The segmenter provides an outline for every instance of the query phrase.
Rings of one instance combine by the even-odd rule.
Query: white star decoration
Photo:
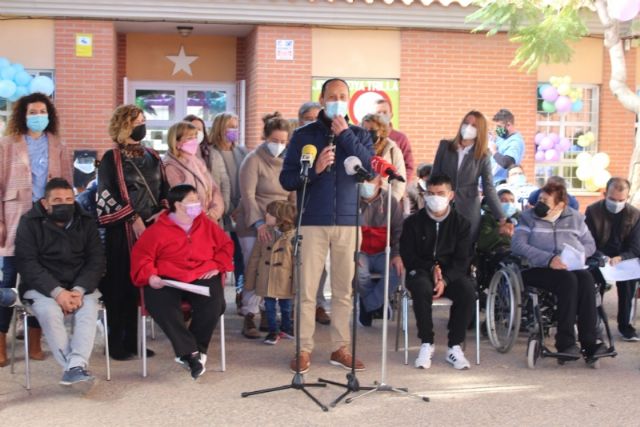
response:
[[[174,67],[172,75],[176,75],[178,72],[183,71],[192,77],[192,73],[190,64],[197,60],[200,57],[196,56],[190,56],[186,55],[183,45],[180,47],[179,55],[169,55],[165,57],[174,63]]]

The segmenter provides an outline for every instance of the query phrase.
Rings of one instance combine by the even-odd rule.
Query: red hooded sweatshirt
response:
[[[170,219],[167,212],[164,212],[153,225],[144,232],[134,246],[131,255],[131,279],[136,286],[141,287],[148,285],[149,279],[152,275],[156,275],[187,283],[191,283],[206,273],[212,270],[217,270],[221,273],[233,271],[233,256],[234,246],[232,241],[220,227],[209,219],[203,213],[196,217],[188,234]]]

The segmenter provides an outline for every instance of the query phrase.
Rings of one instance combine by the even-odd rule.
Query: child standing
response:
[[[294,264],[292,239],[295,233],[296,207],[290,202],[282,200],[271,202],[266,209],[266,223],[270,228],[272,236],[268,242],[263,243],[258,240],[253,248],[249,262],[245,271],[250,273],[246,276],[245,289],[255,290],[256,295],[263,297],[269,330],[264,342],[266,344],[275,345],[281,337],[289,339],[293,339],[293,332],[291,318],[291,304],[294,292],[293,285]],[[277,303],[280,307],[281,317],[281,327],[279,332],[277,321]]]

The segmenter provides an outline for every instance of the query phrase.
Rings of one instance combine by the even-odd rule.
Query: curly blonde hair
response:
[[[178,148],[178,143],[187,133],[192,132],[197,133],[197,127],[190,122],[184,121],[176,123],[169,128],[167,138],[167,143],[169,148],[169,152],[176,157],[181,157],[181,152]]]
[[[235,144],[227,140],[226,133],[228,122],[234,119],[237,121],[238,117],[236,114],[228,112],[223,112],[216,115],[209,134],[209,144],[220,150],[226,150],[233,146]]]
[[[269,203],[266,208],[266,212],[276,218],[276,224],[281,231],[286,232],[296,228],[296,222],[297,210],[295,205],[287,200],[277,200]]]
[[[112,140],[119,145],[125,145],[127,139],[131,134],[133,127],[133,123],[140,114],[144,114],[143,110],[137,106],[132,104],[122,105],[116,108],[110,120],[109,127],[109,134]]]
[[[378,137],[378,141],[373,141],[374,146],[374,150],[377,156],[381,156],[384,149],[387,144],[390,131],[389,122],[383,115],[379,114],[366,114],[362,119],[362,123],[366,122],[371,123],[375,125]]]

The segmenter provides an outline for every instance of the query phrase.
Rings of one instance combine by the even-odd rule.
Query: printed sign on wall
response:
[[[93,57],[92,45],[93,47],[92,41],[94,35],[90,34],[77,33],[75,36],[75,55],[78,57]]]

